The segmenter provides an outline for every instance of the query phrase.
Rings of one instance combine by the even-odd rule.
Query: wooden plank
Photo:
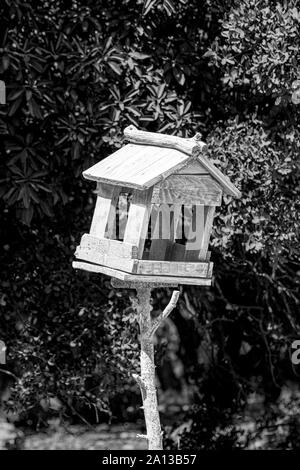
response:
[[[111,207],[111,203],[114,198],[118,193],[118,189],[112,185],[106,184],[98,185],[97,192],[97,196],[95,208],[91,225],[90,233],[101,238],[105,236],[106,227],[110,214]]]
[[[198,162],[200,161],[191,160],[187,160],[185,166],[180,169],[176,171],[176,174],[190,175],[206,175],[204,174],[209,175],[209,172]]]
[[[171,219],[169,206],[164,206],[152,205],[153,209],[151,213],[154,215],[153,221],[151,221],[151,236],[152,240],[149,253],[149,259],[156,260],[164,260],[166,256],[166,252],[170,243],[170,229]]]
[[[171,229],[171,235],[170,240],[174,242],[178,238],[182,238],[182,206],[179,204],[174,204],[173,206],[172,204],[173,213]]]
[[[74,269],[81,269],[87,271],[97,273],[101,273],[122,280],[135,283],[135,282],[142,283],[144,282],[162,286],[166,284],[173,284],[175,283],[185,285],[190,285],[211,286],[211,278],[196,278],[176,276],[148,276],[133,274],[129,274],[119,270],[84,262],[73,262],[72,265]]]
[[[147,236],[149,217],[150,217],[151,205],[152,188],[146,191],[134,191],[132,201],[129,210],[127,223],[124,235],[124,242],[126,242],[137,246],[138,250],[138,258],[141,259],[143,254],[145,240]]]
[[[109,239],[116,239],[117,237],[117,231],[116,210],[121,190],[121,187],[115,187],[114,189],[109,212],[108,217],[106,229],[105,233],[105,237]]]
[[[112,287],[116,288],[135,289],[141,287],[141,283],[143,285],[147,284],[147,282],[133,281],[123,281],[119,279],[115,278],[111,278],[111,283]],[[163,286],[164,288],[171,287],[177,287],[179,283],[175,282],[172,282],[168,283],[164,283]],[[151,288],[161,288],[162,286],[161,282],[152,282],[154,281],[150,282]]]
[[[206,145],[198,138],[186,139],[174,136],[139,131],[133,126],[129,126],[123,133],[135,144],[130,144],[126,145],[109,156],[83,172],[83,176],[88,179],[106,183],[112,183],[126,187],[141,189],[149,188],[159,181],[182,168],[186,165],[188,158],[191,162],[196,159],[221,186],[227,194],[237,197],[241,197],[241,193],[221,171],[202,153]]]
[[[137,246],[127,243],[121,241],[95,237],[88,234],[84,234],[81,239],[80,246],[81,249],[93,251],[103,255],[105,254],[109,255],[123,258],[136,259],[138,255],[138,251]]]
[[[139,260],[137,266],[137,274],[152,275],[160,275],[196,277],[207,277],[209,268],[209,263],[203,262],[185,262],[163,261]]]
[[[167,177],[175,171],[183,167],[189,158],[186,154],[170,148],[164,148],[146,145],[140,145],[128,144],[112,154],[92,167],[83,172],[83,176],[88,179],[111,184],[128,188],[132,188],[141,190],[149,188],[158,182]]]
[[[198,255],[202,245],[202,241],[204,232],[205,222],[205,210],[203,205],[199,206],[195,205],[190,217],[188,234],[186,234],[187,239],[186,244],[186,260],[190,261],[198,259]]]
[[[184,204],[221,205],[222,193],[222,189],[210,176],[204,175],[172,175],[165,180],[158,186],[154,189],[151,202],[157,204],[179,204],[186,205]]]
[[[201,151],[207,145],[202,141],[201,141],[198,134],[191,138],[183,138],[171,135],[159,133],[155,133],[144,131],[138,130],[134,125],[130,125],[124,129],[124,136],[131,142],[138,144],[143,144],[156,146],[161,147],[166,147],[175,149],[185,153],[188,155],[192,155],[196,150]]]
[[[225,193],[233,196],[234,197],[239,198],[241,197],[241,193],[234,185],[227,176],[222,173],[219,169],[215,167],[213,163],[206,157],[202,154],[198,156],[198,158],[203,167],[207,169],[210,174],[219,182],[224,189]]]
[[[215,211],[215,207],[213,206],[207,206],[209,207],[205,207],[205,220],[204,233],[202,238],[201,245],[199,253],[199,260],[207,259],[206,258],[206,256],[210,238],[212,229],[213,222]]]
[[[75,253],[75,257],[81,260],[84,260],[93,263],[113,268],[117,268],[130,273],[132,272],[136,272],[137,263],[136,259],[125,258],[104,254],[94,251],[78,247]]]

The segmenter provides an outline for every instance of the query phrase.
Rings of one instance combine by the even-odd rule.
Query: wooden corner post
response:
[[[139,437],[147,439],[149,450],[161,450],[163,449],[160,419],[158,408],[158,403],[156,385],[153,336],[160,325],[169,315],[176,306],[179,296],[179,291],[173,291],[171,299],[164,311],[156,318],[152,319],[151,313],[152,309],[151,300],[151,291],[153,287],[162,287],[140,282],[136,283],[129,282],[127,283],[113,279],[111,284],[115,287],[122,287],[136,290],[137,294],[136,298],[132,299],[132,304],[137,316],[137,320],[140,332],[139,338],[140,342],[140,375],[133,373],[133,377],[139,385],[141,391],[146,428],[146,435],[139,435]]]

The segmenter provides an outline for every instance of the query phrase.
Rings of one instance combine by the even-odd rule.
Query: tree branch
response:
[[[162,322],[168,317],[175,307],[177,303],[179,296],[180,292],[178,291],[173,291],[171,299],[169,303],[166,307],[152,323],[152,328],[150,332],[150,337],[152,337]]]
[[[132,374],[132,376],[138,384],[140,388],[142,396],[143,402],[146,398],[146,388],[141,378],[138,374]]]

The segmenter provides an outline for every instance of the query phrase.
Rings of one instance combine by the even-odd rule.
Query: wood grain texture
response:
[[[197,260],[198,258],[199,250],[201,249],[202,243],[203,238],[205,230],[205,209],[203,205],[199,206],[194,206],[193,210],[190,213],[190,219],[187,223],[189,227],[186,244],[186,260]],[[194,258],[193,253],[195,256]]]
[[[97,186],[97,196],[95,208],[90,229],[90,233],[101,238],[104,237],[108,220],[110,215],[112,202],[118,194],[118,189],[112,185],[106,184],[102,184]]]
[[[97,273],[101,273],[127,282],[153,284],[157,285],[158,284],[162,286],[166,284],[173,284],[175,283],[185,285],[190,285],[211,286],[211,278],[198,278],[175,276],[149,276],[129,274],[120,270],[98,265],[94,265],[90,263],[77,261],[72,263],[73,269],[80,269],[91,272]]]
[[[111,283],[112,287],[116,288],[133,289],[137,289],[141,287],[141,285],[148,285],[146,284],[148,283],[144,282],[122,281],[122,280],[115,278],[111,278]],[[161,283],[160,282],[154,283],[156,282],[150,282],[149,285],[152,289],[161,287]],[[164,283],[164,287],[177,287],[178,283],[174,282],[170,283]]]
[[[101,254],[97,252],[93,252],[92,250],[88,250],[79,247],[76,251],[75,256],[78,259],[105,266],[107,267],[119,269],[123,271],[131,273],[132,272],[136,272],[137,260],[133,259],[119,257],[105,254]]]
[[[75,257],[82,260],[89,261],[89,262],[113,268],[117,268],[127,272],[136,272],[137,262],[137,247],[119,241],[102,239],[98,239],[87,234],[85,234],[82,238],[80,246],[78,246],[75,253]]]
[[[114,187],[113,195],[112,196],[110,208],[108,216],[106,228],[105,233],[105,237],[109,239],[116,239],[117,235],[117,231],[116,210],[121,190],[121,187]]]
[[[220,183],[223,188],[225,193],[234,197],[239,198],[241,197],[241,193],[234,185],[227,176],[222,173],[218,168],[216,168],[212,162],[210,162],[208,158],[202,154],[198,156],[199,161],[203,166],[210,174],[212,176],[216,179],[216,181]]]
[[[202,262],[179,262],[143,260],[139,260],[137,264],[137,274],[150,275],[159,275],[197,277],[208,277],[210,263]]]
[[[208,170],[203,167],[198,160],[192,159],[188,159],[190,160],[187,160],[184,166],[180,169],[175,172],[177,174],[182,174],[191,175],[195,174],[198,175],[204,174],[209,175],[209,174]]]
[[[205,222],[204,233],[202,238],[201,245],[199,253],[199,260],[203,260],[206,259],[208,247],[212,229],[214,216],[215,214],[215,207],[213,206],[207,206],[209,207],[205,207]]]
[[[222,190],[219,184],[215,182],[211,176],[201,175],[172,175],[161,183],[155,186],[153,190],[152,200],[151,202],[155,204],[185,204],[220,205],[222,197]]]
[[[148,228],[148,224],[150,216],[151,206],[152,188],[146,191],[140,191],[136,190],[134,191],[132,201],[129,208],[128,217],[124,235],[124,242],[127,243],[132,244],[138,248],[138,258],[142,258],[144,248],[145,240],[147,236]]]
[[[149,188],[159,181],[183,167],[189,156],[179,151],[174,149],[143,145],[128,144],[83,172],[84,178],[100,182],[111,183],[125,188],[144,189]]]
[[[199,136],[197,135],[191,138],[183,138],[171,135],[159,133],[155,133],[144,131],[138,130],[135,126],[131,125],[124,129],[124,135],[129,141],[137,144],[141,144],[152,145],[160,147],[166,147],[175,149],[185,153],[188,155],[192,155],[196,151],[201,151],[207,145],[197,137]]]
[[[95,237],[88,234],[84,234],[81,239],[80,248],[93,251],[98,253],[102,255],[108,255],[120,257],[120,258],[137,259],[138,255],[138,249],[135,245],[121,241]]]
[[[196,162],[200,164],[200,173],[206,171],[218,182],[219,182],[225,193],[237,197],[241,197],[241,193],[234,185],[203,153],[203,151],[207,145],[196,138],[187,139],[179,137],[156,133],[151,133],[137,130],[134,126],[130,126],[124,130],[125,136],[134,143],[126,145],[109,156],[83,172],[83,176],[88,179],[110,184],[111,183],[128,188],[143,189],[149,188],[160,181],[190,165],[190,172],[199,171],[195,168]]]
[[[179,204],[176,204],[172,205],[172,218],[171,231],[171,235],[170,240],[174,242],[177,238],[181,238],[182,226],[182,206]]]

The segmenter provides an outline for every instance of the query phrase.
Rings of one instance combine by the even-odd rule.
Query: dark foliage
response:
[[[212,243],[215,265],[215,280],[213,289],[186,289],[179,307],[172,317],[182,342],[178,353],[185,367],[185,378],[202,404],[192,417],[194,423],[190,437],[185,437],[185,447],[233,447],[239,439],[237,428],[226,428],[249,404],[249,396],[260,395],[273,410],[270,419],[273,423],[281,417],[278,404],[286,380],[298,383],[298,375],[290,360],[290,343],[299,333],[299,133],[299,29],[300,13],[298,0],[225,1],[149,0],[34,1],[3,0],[1,4],[0,73],[7,86],[7,105],[0,105],[1,159],[0,197],[1,221],[0,327],[2,339],[6,341],[15,373],[21,378],[8,404],[20,403],[19,412],[34,421],[49,417],[50,413],[87,416],[87,407],[111,418],[111,409],[124,416],[119,404],[122,399],[128,407],[132,385],[129,374],[137,365],[136,332],[127,297],[111,288],[108,279],[75,273],[71,267],[73,253],[80,236],[89,226],[93,206],[92,187],[81,179],[81,171],[122,145],[122,129],[131,122],[141,128],[187,136],[201,131],[208,143],[210,157],[241,189],[243,196],[238,202],[227,197],[216,219]],[[210,427],[206,435],[199,416],[202,412]],[[284,446],[297,445],[288,432]],[[297,428],[295,411],[291,431]]]

